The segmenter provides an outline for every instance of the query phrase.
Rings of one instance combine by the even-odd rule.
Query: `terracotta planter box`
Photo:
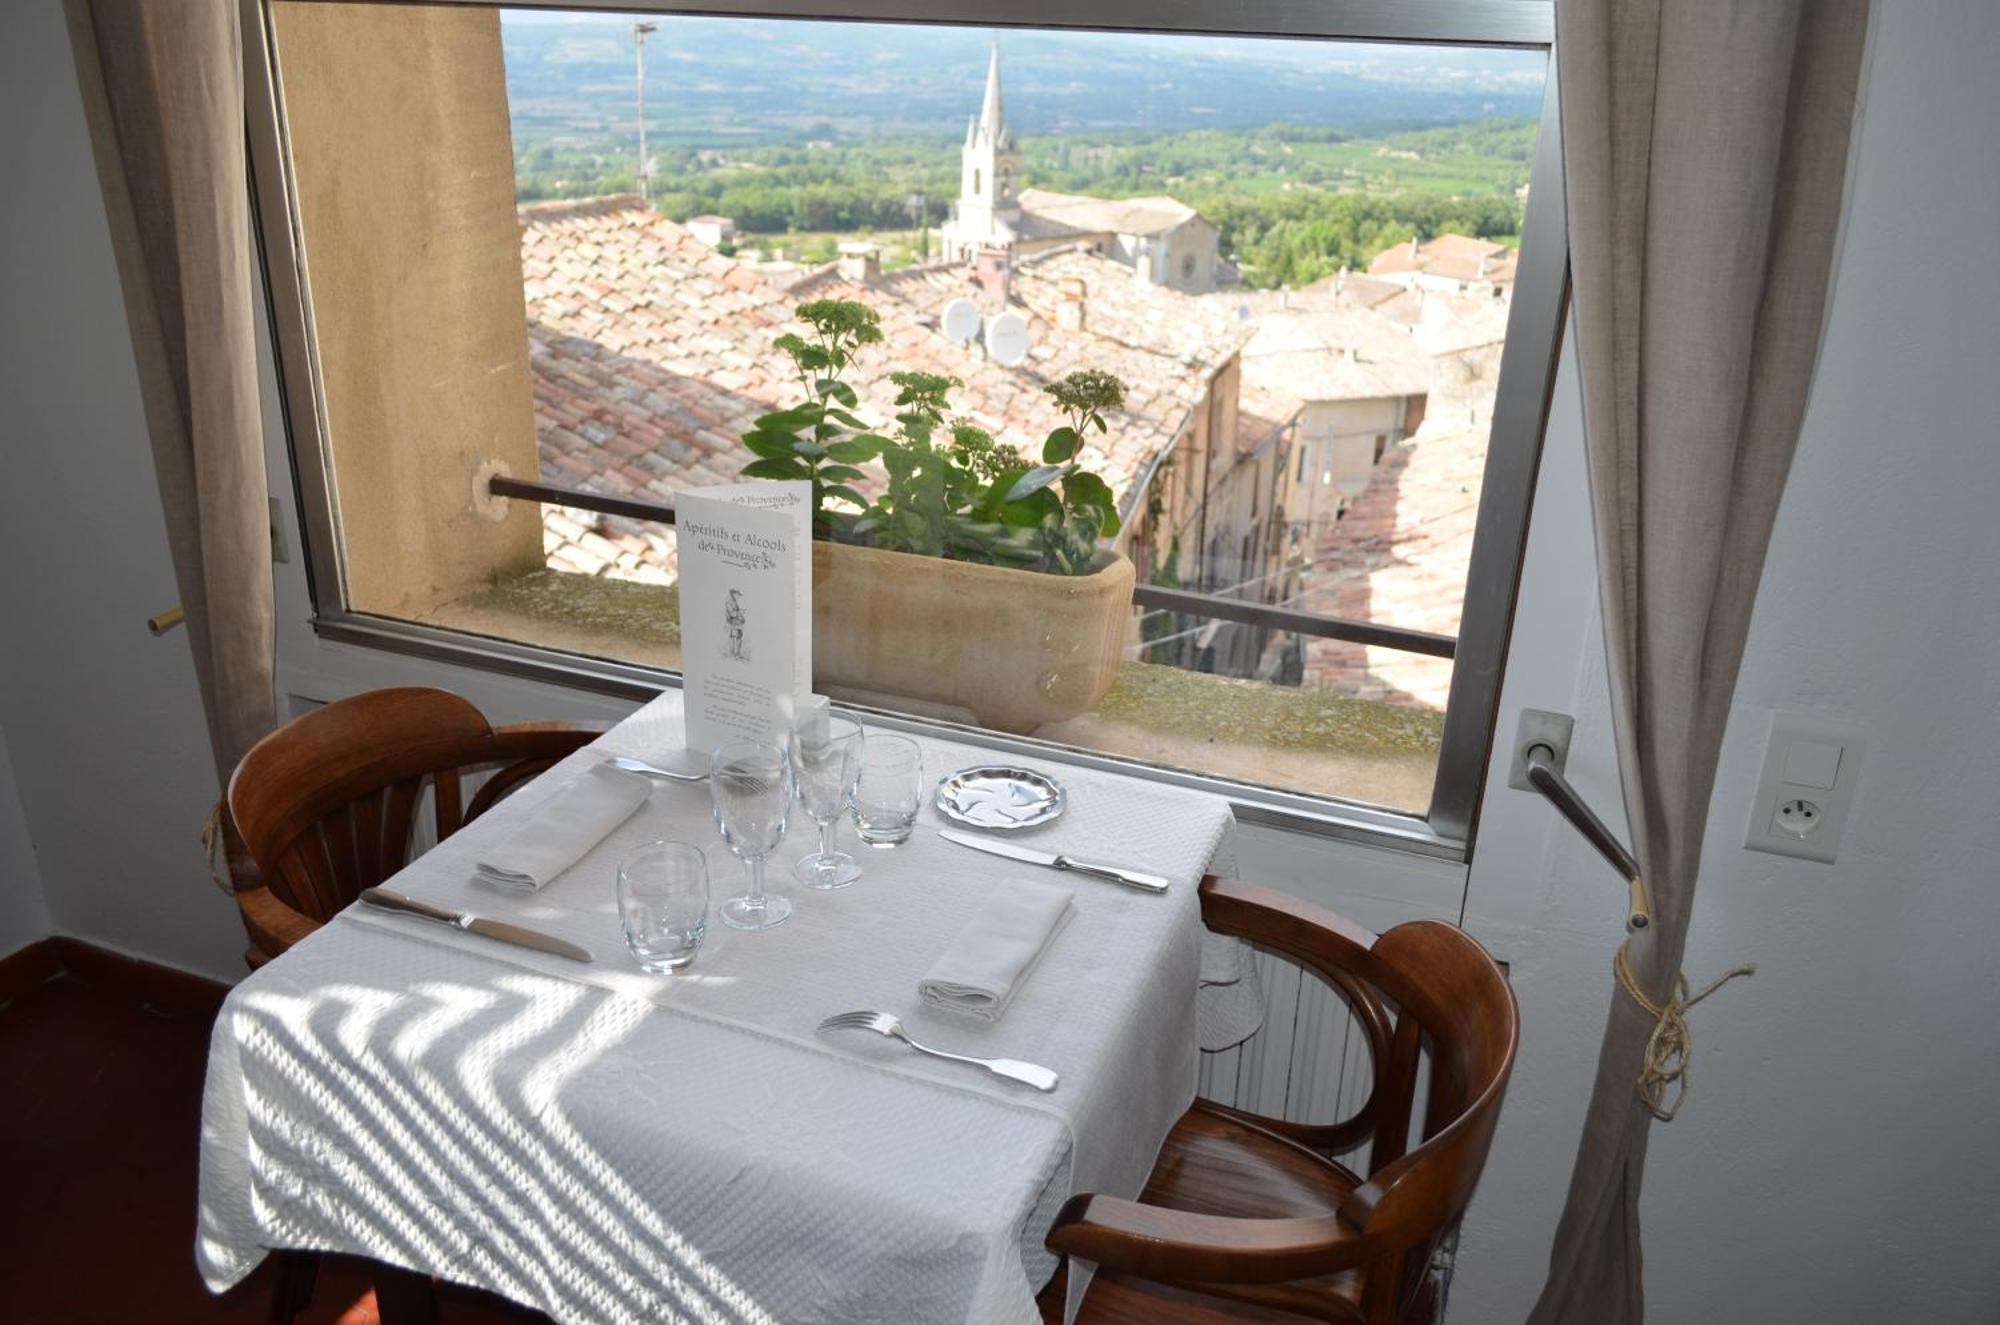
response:
[[[1100,570],[1085,576],[1060,576],[818,541],[814,546],[813,623],[815,685],[823,691],[831,687],[969,710],[982,726],[1018,733],[1077,716],[1093,706],[1112,687],[1130,628],[1134,568],[1125,556],[1111,553]]]

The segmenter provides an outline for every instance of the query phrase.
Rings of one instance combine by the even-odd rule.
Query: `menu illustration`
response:
[[[810,485],[806,482],[758,482],[682,490],[675,495],[687,747],[702,754],[733,738],[781,739],[789,725],[785,715],[797,711],[811,691],[811,608]]]

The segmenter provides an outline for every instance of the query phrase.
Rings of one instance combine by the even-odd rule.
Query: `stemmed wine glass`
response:
[[[822,713],[809,716],[790,735],[790,756],[800,803],[819,828],[819,850],[798,860],[793,872],[807,886],[825,890],[843,888],[860,876],[860,867],[853,857],[835,849],[836,827],[840,818],[850,809],[860,774],[864,735],[861,723],[845,715]]]
[[[781,924],[793,912],[789,899],[764,894],[763,862],[784,836],[792,791],[789,761],[784,746],[757,740],[732,740],[718,747],[712,756],[710,781],[715,819],[731,851],[745,862],[747,885],[743,894],[726,898],[718,913],[725,925],[742,930],[761,930]]]

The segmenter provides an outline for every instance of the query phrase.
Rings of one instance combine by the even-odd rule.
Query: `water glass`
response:
[[[715,820],[732,852],[745,862],[746,891],[725,900],[718,912],[725,925],[742,930],[761,930],[781,924],[793,911],[789,900],[781,896],[767,896],[763,884],[764,861],[784,837],[792,791],[791,771],[785,746],[764,741],[735,739],[718,747],[712,756],[710,782]]]
[[[709,887],[704,853],[690,843],[656,841],[635,848],[622,859],[618,867],[617,896],[624,937],[633,957],[644,970],[661,973],[675,971],[692,962],[705,935],[709,901]]]
[[[854,787],[860,775],[865,744],[862,723],[843,714],[820,713],[807,716],[791,734],[789,752],[800,804],[819,829],[819,850],[798,860],[794,872],[802,884],[825,891],[845,887],[859,877],[862,869],[853,857],[835,849],[838,821],[853,805]]]
[[[876,732],[865,740],[861,753],[860,769],[854,793],[854,812],[858,835],[863,842],[873,847],[891,847],[910,838],[924,793],[920,748],[913,740]]]

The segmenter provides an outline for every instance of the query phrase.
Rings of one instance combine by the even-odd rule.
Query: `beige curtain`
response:
[[[124,293],[176,576],[219,773],[225,780],[237,759],[273,722],[273,590],[256,358],[240,31],[235,0],[67,0],[72,43]]]
[[[1557,48],[1575,313],[1614,717],[1626,809],[1656,918],[1629,946],[1630,972],[1651,1003],[1664,1008],[1677,987],[1718,754],[1776,509],[1793,454],[1821,339],[1868,14],[1867,0],[1557,0]],[[1596,1081],[1535,1325],[1634,1325],[1643,1318],[1638,1201],[1652,1113],[1635,1090],[1658,1019],[1614,986]]]

